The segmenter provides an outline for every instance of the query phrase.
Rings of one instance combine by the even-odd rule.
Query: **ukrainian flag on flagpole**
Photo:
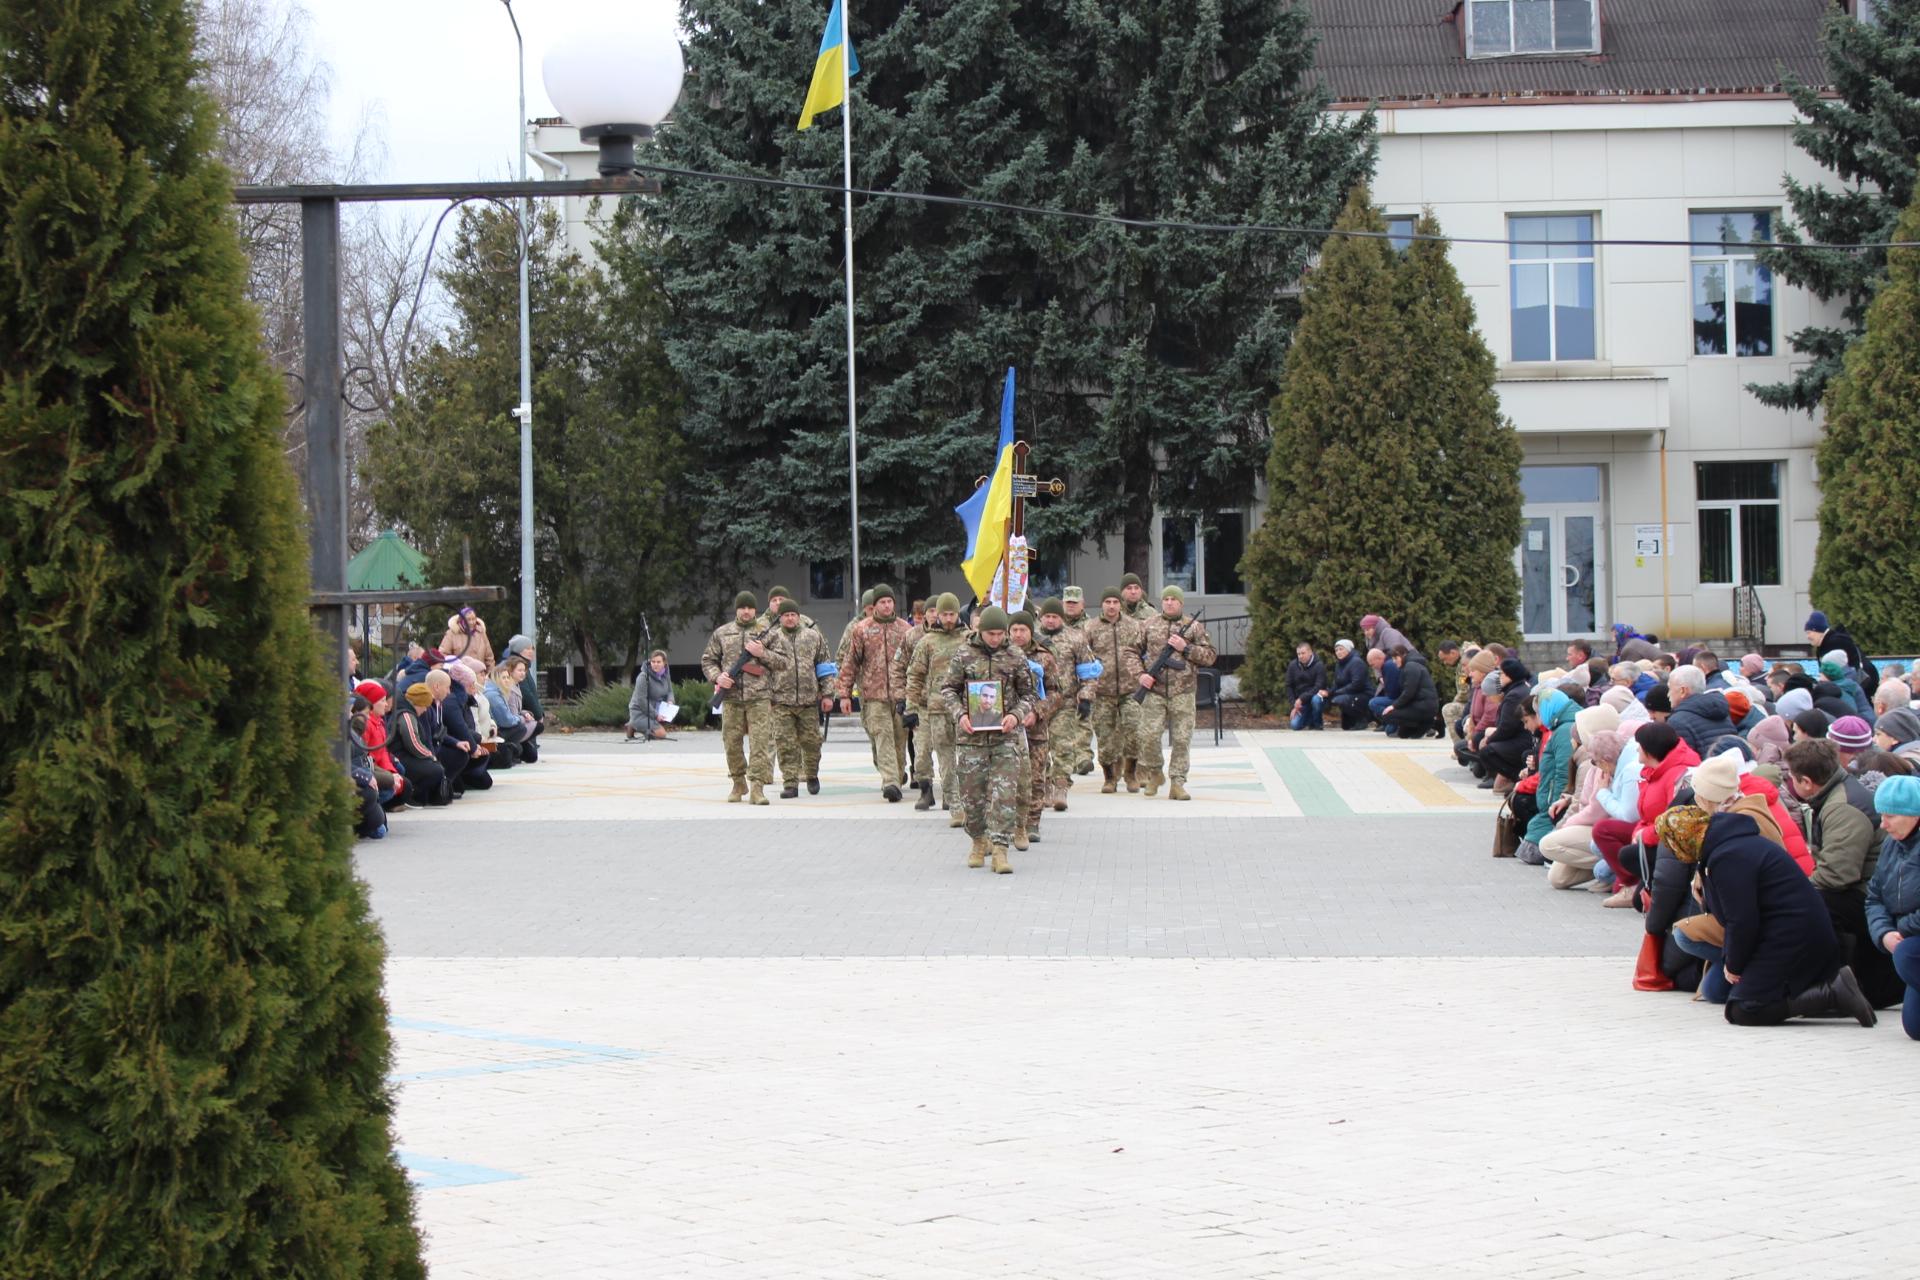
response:
[[[995,464],[987,484],[980,486],[971,497],[954,509],[966,527],[967,553],[962,566],[963,575],[977,598],[987,599],[1006,549],[1006,527],[1011,518],[1013,502],[1015,369],[1008,368],[1001,412],[1001,426]]]
[[[798,129],[803,131],[811,128],[815,115],[845,103],[845,80],[860,70],[858,59],[845,36],[844,0],[834,0],[822,39],[810,87],[799,118]]]

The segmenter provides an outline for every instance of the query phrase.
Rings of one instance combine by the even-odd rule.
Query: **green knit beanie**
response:
[[[982,632],[998,630],[1004,631],[1009,627],[1010,621],[1007,612],[998,606],[990,606],[981,613],[977,629]]]
[[[741,591],[734,597],[734,609],[751,608],[758,609],[758,601],[755,595],[749,591]]]

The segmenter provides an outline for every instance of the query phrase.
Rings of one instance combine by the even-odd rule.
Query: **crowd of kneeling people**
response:
[[[1816,659],[1771,663],[1752,653],[1730,666],[1709,650],[1667,652],[1626,626],[1616,627],[1613,655],[1597,658],[1584,642],[1569,646],[1567,667],[1536,675],[1498,644],[1463,650],[1460,699],[1445,710],[1457,758],[1504,798],[1493,853],[1545,868],[1553,889],[1590,889],[1609,907],[1636,909],[1645,919],[1634,985],[1643,990],[1679,990],[1724,1006],[1727,1022],[1768,1026],[1796,1017],[1850,1017],[1872,1027],[1878,1009],[1901,1004],[1906,1034],[1920,1040],[1920,667],[1875,669],[1846,633],[1816,611],[1805,627]]]
[[[361,805],[356,830],[361,838],[380,839],[387,835],[389,816],[413,807],[446,807],[470,791],[490,789],[494,772],[537,761],[545,715],[533,677],[534,641],[515,634],[497,661],[481,620],[468,608],[452,617],[438,647],[429,648],[416,641],[385,679],[356,679],[352,685],[349,718],[351,773]]]

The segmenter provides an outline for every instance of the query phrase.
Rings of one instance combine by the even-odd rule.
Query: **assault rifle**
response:
[[[1164,647],[1144,674],[1154,677],[1157,683],[1161,674],[1168,670],[1180,671],[1187,669],[1186,664],[1170,643]],[[1199,623],[1204,618],[1204,609],[1198,612],[1178,632],[1185,641],[1192,626]],[[1132,696],[1136,704],[1143,703],[1150,689],[1142,687],[1135,690]]]

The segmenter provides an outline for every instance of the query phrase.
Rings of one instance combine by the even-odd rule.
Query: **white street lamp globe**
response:
[[[579,129],[583,139],[598,139],[601,150],[599,170],[604,175],[631,173],[634,166],[633,140],[652,136],[653,128],[669,113],[679,97],[684,75],[684,63],[674,19],[670,13],[635,13],[629,0],[620,6],[604,3],[588,6],[543,58],[543,78],[549,95],[564,117]]]

